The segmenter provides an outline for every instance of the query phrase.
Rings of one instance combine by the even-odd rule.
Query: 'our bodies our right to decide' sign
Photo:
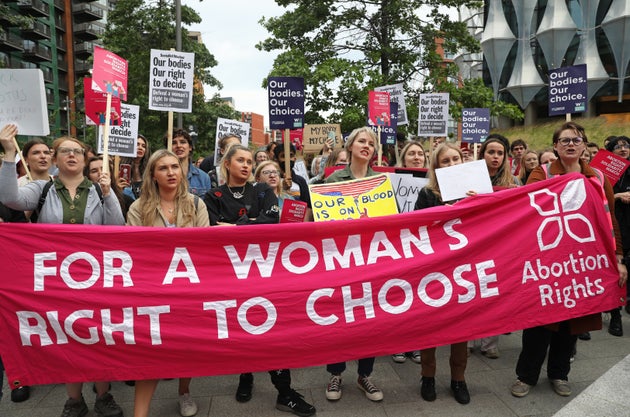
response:
[[[125,157],[136,157],[138,132],[140,112],[140,106],[121,103],[121,114],[116,123],[110,124],[110,130],[108,138],[108,150],[109,154]],[[99,153],[103,153],[103,129],[98,128],[99,133],[97,147]]]
[[[269,116],[270,129],[292,129],[303,128],[304,124],[304,104],[305,100],[304,91],[304,79],[300,77],[268,77],[268,84]]]
[[[449,115],[449,93],[431,93],[429,94],[420,94],[418,129],[418,136],[423,137],[442,136],[446,136],[448,132],[447,124]]]
[[[549,116],[561,115],[586,111],[587,95],[587,68],[586,63],[573,66],[549,70]]]
[[[462,112],[462,142],[473,143],[480,143],[484,141],[489,134],[490,126],[490,111],[486,108],[465,108]]]
[[[192,112],[193,82],[194,84],[194,53],[190,53],[175,51],[159,50],[151,49],[151,59],[149,101],[149,109],[154,110],[188,113]]]

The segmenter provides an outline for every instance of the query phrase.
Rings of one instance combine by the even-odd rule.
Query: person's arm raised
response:
[[[14,162],[17,152],[15,141],[15,137],[18,131],[17,125],[13,124],[7,124],[0,131],[0,143],[4,150],[4,155],[3,160],[9,162]]]

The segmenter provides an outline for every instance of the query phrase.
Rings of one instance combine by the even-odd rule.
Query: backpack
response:
[[[46,200],[49,190],[54,183],[52,180],[46,183],[39,198],[37,207],[32,213],[30,217],[31,223],[37,223],[39,215],[44,204]],[[104,203],[104,199],[100,185],[94,183],[95,188],[100,199],[101,205]]]

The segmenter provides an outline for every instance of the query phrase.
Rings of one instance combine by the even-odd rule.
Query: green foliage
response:
[[[261,19],[261,23],[272,36],[256,45],[259,50],[280,51],[269,76],[299,76],[305,78],[307,103],[312,118],[316,113],[330,122],[341,122],[343,131],[364,125],[368,91],[378,86],[400,82],[404,83],[409,116],[418,99],[419,85],[434,86],[445,84],[455,104],[452,111],[456,112],[469,102],[483,102],[496,114],[517,118],[523,116],[512,106],[492,102],[492,93],[478,82],[465,83],[460,89],[442,81],[453,78],[454,65],[444,65],[444,60],[437,52],[436,40],[442,39],[444,48],[451,52],[464,50],[472,53],[479,50],[478,42],[470,35],[464,23],[452,19],[442,6],[456,8],[481,6],[483,2],[472,0],[275,0],[280,5],[289,9],[279,17]]]
[[[128,104],[140,105],[140,131],[150,140],[152,149],[163,148],[162,138],[167,130],[168,112],[148,110],[150,59],[150,49],[170,50],[175,48],[175,6],[173,0],[161,0],[150,2],[142,0],[118,0],[115,9],[109,13],[107,28],[103,38],[105,48],[128,60]],[[200,92],[194,89],[193,106],[193,113],[184,113],[183,118],[183,128],[194,125],[199,138],[195,152],[207,155],[213,148],[217,117],[234,118],[238,115],[230,107],[225,105],[216,97],[207,102]],[[211,73],[209,69],[217,65],[217,61],[204,45],[190,40],[187,29],[182,29],[182,51],[195,53],[195,80],[207,85],[221,87],[220,83]],[[182,26],[201,22],[200,16],[189,6],[181,6]]]

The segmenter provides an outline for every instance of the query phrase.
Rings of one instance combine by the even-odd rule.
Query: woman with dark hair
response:
[[[445,205],[443,201],[435,173],[435,169],[458,165],[463,163],[463,154],[459,147],[450,143],[442,143],[433,151],[430,167],[428,172],[429,182],[419,193],[415,206],[416,210]],[[470,397],[465,380],[465,371],[467,364],[467,341],[451,344],[450,349],[451,389],[457,402],[461,404],[466,404],[470,402]],[[422,368],[421,389],[421,396],[426,401],[434,401],[436,397],[435,385],[436,365],[436,347],[421,350],[421,364]],[[475,195],[472,191],[468,195]]]
[[[84,175],[92,181],[92,182],[97,183],[102,173],[103,163],[103,156],[96,156],[89,159],[84,170]],[[119,201],[123,214],[126,220],[128,210],[134,200],[133,198],[125,194],[119,189],[117,183],[111,180],[111,189]],[[113,163],[110,162],[110,172],[113,172]]]
[[[578,335],[588,331],[601,329],[602,325],[601,313],[596,313],[551,324],[522,330],[522,348],[516,367],[517,381],[511,386],[511,394],[516,397],[524,397],[529,393],[531,386],[536,385],[546,356],[547,358],[547,375],[555,393],[561,396],[570,396],[572,391],[567,379],[571,368],[570,359]],[[566,122],[555,131],[552,138],[554,150],[559,159],[549,164],[545,164],[535,168],[528,178],[528,184],[569,173],[579,173],[588,178],[593,178],[601,184],[610,211],[614,211],[615,205],[614,191],[607,178],[579,158],[588,141],[583,127],[573,122]],[[627,283],[627,270],[623,262],[623,249],[619,227],[615,218],[611,217],[616,243],[619,278],[618,283],[620,287]]]
[[[117,182],[119,188],[124,191],[126,195],[130,195],[134,199],[139,198],[141,192],[142,178],[150,156],[151,156],[149,143],[143,135],[138,134],[136,152],[136,158],[130,158],[128,157],[120,159],[122,164],[129,164],[131,167],[131,181],[128,183],[124,178],[120,177]]]
[[[22,153],[23,160],[28,168],[31,175],[30,181],[27,176],[20,177],[17,185],[22,186],[33,180],[41,180],[50,181],[52,178],[49,172],[52,165],[52,152],[46,143],[42,139],[36,138],[30,140],[23,146]]]
[[[204,227],[209,225],[208,214],[205,206],[201,203],[199,197],[188,192],[188,184],[183,172],[181,162],[175,154],[165,149],[161,149],[155,152],[149,159],[143,176],[142,193],[139,199],[132,204],[129,210],[127,224],[131,226],[178,227]],[[147,417],[149,413],[150,403],[158,381],[157,380],[136,380],[135,385],[134,417]],[[179,378],[179,401],[180,413],[183,417],[196,415],[198,407],[190,395],[190,386],[191,378]]]
[[[344,147],[349,155],[349,164],[343,169],[334,172],[326,179],[325,183],[331,183],[364,178],[376,175],[370,166],[370,162],[377,151],[379,144],[375,131],[368,127],[361,127],[352,131]],[[358,373],[357,386],[370,401],[380,401],[384,398],[382,391],[375,386],[370,377],[373,369],[375,357],[358,359]],[[342,381],[341,374],[346,368],[346,362],[327,364],[327,371],[331,374],[326,391],[326,398],[331,401],[340,400],[342,393]]]
[[[508,139],[501,135],[497,134],[490,134],[483,143],[480,149],[479,159],[485,159],[493,187],[510,188],[522,185],[518,179],[511,172],[510,165],[508,157],[509,143]]]
[[[252,151],[241,145],[232,145],[227,151],[220,163],[221,176],[226,180],[225,184],[210,190],[204,198],[212,226],[227,226],[278,223],[279,219],[278,197],[266,182],[253,183],[252,170],[254,164]],[[306,417],[315,414],[316,408],[304,401],[303,396],[291,388],[291,378],[289,369],[268,371],[273,384],[278,392],[276,404],[277,409]],[[251,399],[253,386],[253,373],[242,373],[240,377],[235,397],[238,402],[246,402]]]

